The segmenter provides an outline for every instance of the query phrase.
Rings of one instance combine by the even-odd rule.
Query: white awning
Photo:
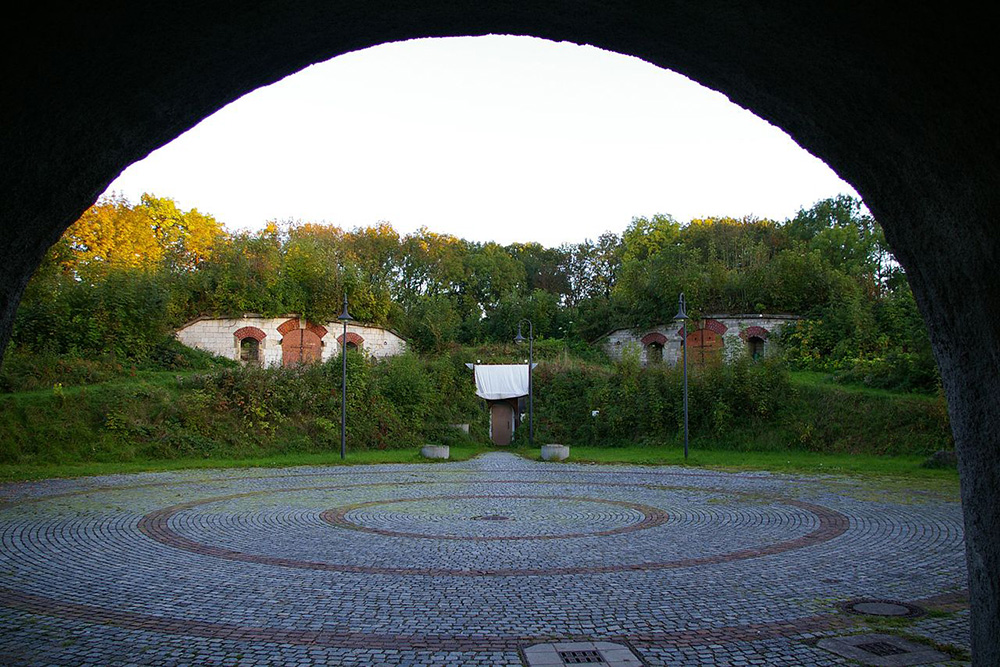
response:
[[[475,365],[474,368],[477,396],[489,400],[495,400],[520,397],[528,395],[528,364],[519,364],[517,365]]]

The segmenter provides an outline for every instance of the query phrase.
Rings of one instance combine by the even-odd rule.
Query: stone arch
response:
[[[9,50],[0,75],[12,101],[0,108],[0,294],[0,351],[6,349],[20,295],[45,252],[127,165],[141,159],[239,96],[333,56],[389,41],[458,35],[519,34],[588,44],[633,56],[679,72],[715,90],[781,128],[855,187],[881,224],[895,256],[905,268],[941,369],[960,466],[973,604],[973,645],[977,664],[1000,664],[1000,487],[1000,327],[980,324],[1000,321],[995,274],[1000,255],[996,221],[1000,219],[1000,149],[993,115],[984,111],[983,100],[1000,99],[1000,79],[991,72],[1000,50],[984,11],[932,4],[901,10],[893,4],[777,1],[769,3],[686,2],[626,3],[596,0],[583,11],[570,0],[526,0],[516,3],[456,3],[444,0],[397,4],[373,2],[351,7],[319,0],[285,3],[245,0],[238,11],[221,12],[211,3],[188,5],[182,13],[166,2],[107,9],[100,43],[78,26],[94,24],[92,8],[79,4],[52,16],[45,6],[25,5],[4,46]]]

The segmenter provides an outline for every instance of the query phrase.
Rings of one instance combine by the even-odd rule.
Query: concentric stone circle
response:
[[[322,519],[336,527],[369,532],[389,536],[446,540],[498,541],[555,539],[606,536],[653,528],[669,521],[667,513],[656,507],[623,501],[560,495],[444,495],[370,501],[324,511],[321,515]],[[435,502],[448,504],[447,511],[433,515],[418,512],[420,508]],[[470,525],[468,521],[515,521],[517,524],[506,523],[485,528],[481,525]],[[406,512],[378,511],[389,506],[416,506],[418,511]],[[447,527],[451,532],[442,532]]]
[[[261,514],[256,507],[247,519],[240,512],[201,513],[210,506],[278,494],[318,491],[362,490],[364,483],[342,487],[291,487],[204,498],[163,508],[144,515],[136,526],[141,533],[167,546],[225,560],[310,570],[400,575],[449,576],[535,576],[574,575],[687,568],[757,558],[813,546],[834,539],[847,529],[849,519],[835,510],[798,500],[775,497],[759,509],[719,506],[667,510],[623,500],[559,495],[519,494],[449,494],[366,501],[316,513],[324,525],[388,538],[445,542],[454,540],[481,543],[503,543],[523,540],[610,539],[652,528],[671,526],[682,531],[689,542],[692,531],[708,534],[739,532],[745,537],[762,528],[777,529],[784,539],[769,537],[747,544],[736,538],[737,549],[684,550],[674,558],[664,559],[656,541],[647,543],[647,553],[635,560],[616,562],[599,553],[597,563],[560,565],[554,560],[533,558],[520,565],[502,566],[489,565],[502,553],[476,555],[464,565],[453,562],[421,566],[392,559],[385,566],[370,562],[347,562],[313,553],[297,557],[260,550],[257,545],[266,544],[259,531],[312,525],[310,512],[284,512],[274,515]],[[573,504],[590,503],[615,508],[614,514],[602,517],[614,525],[604,530],[525,533],[524,521],[501,526],[517,532],[486,534],[481,521],[474,526],[467,519],[479,511],[455,512],[453,507],[424,522],[423,531],[397,530],[370,524],[380,521],[397,526],[409,517],[388,513],[352,517],[353,513],[367,508],[408,503],[449,502],[474,500],[552,502]],[[666,493],[711,494],[719,492],[711,488],[654,485],[648,488]],[[560,485],[548,480],[493,480],[491,485]],[[213,536],[236,528],[231,544],[223,545],[196,535]],[[589,482],[590,490],[623,486],[613,482]],[[443,529],[466,524],[465,534],[446,534]],[[576,523],[596,518],[593,512],[577,512]],[[382,549],[401,549],[399,542],[382,545]],[[248,536],[247,523],[253,523],[257,531]],[[726,491],[727,496],[740,498],[742,492]],[[548,512],[543,508],[537,517],[545,517]]]
[[[907,600],[931,608],[963,586],[961,518],[956,506],[922,498],[897,503],[881,494],[851,496],[814,479],[665,468],[548,466],[498,454],[465,463],[209,473],[174,473],[0,487],[0,663],[31,663],[37,651],[39,664],[74,664],[119,656],[123,642],[142,641],[153,665],[172,662],[166,650],[186,651],[182,664],[198,664],[224,650],[255,655],[257,662],[297,662],[298,651],[311,651],[327,664],[516,664],[519,647],[553,639],[585,641],[628,640],[648,664],[679,664],[684,647],[733,646],[840,629],[864,622],[838,605],[862,595]],[[45,632],[31,630],[40,618]]]

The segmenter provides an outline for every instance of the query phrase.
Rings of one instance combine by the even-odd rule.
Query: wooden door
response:
[[[702,328],[693,331],[687,336],[688,362],[699,366],[720,361],[723,345],[723,337],[709,329]]]
[[[508,403],[496,402],[491,404],[491,438],[494,444],[503,446],[509,445],[512,439],[514,412],[512,407]]]
[[[308,329],[295,329],[284,335],[281,345],[282,349],[282,365],[287,366],[316,362],[320,361],[322,353],[320,337]]]

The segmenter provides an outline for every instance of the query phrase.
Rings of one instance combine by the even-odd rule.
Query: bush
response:
[[[576,362],[541,363],[535,373],[535,405],[538,430],[554,442],[599,445],[645,442],[674,442],[681,436],[683,427],[683,373],[681,369],[659,365],[640,368],[637,358],[626,357],[614,367]],[[786,371],[777,361],[757,363],[746,358],[689,372],[689,426],[691,430],[723,435],[740,426],[774,419],[792,391]]]

